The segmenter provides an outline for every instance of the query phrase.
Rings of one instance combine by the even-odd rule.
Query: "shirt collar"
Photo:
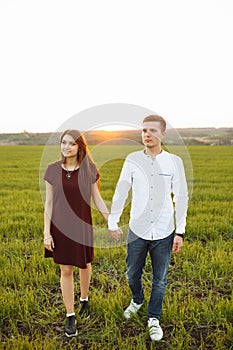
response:
[[[146,148],[145,150],[144,148],[143,153],[147,158],[157,159],[156,158],[160,157],[164,154],[164,150],[162,149],[161,148],[161,152],[154,157],[154,158],[150,155],[146,153]]]

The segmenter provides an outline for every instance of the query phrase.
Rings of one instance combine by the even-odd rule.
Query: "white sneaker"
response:
[[[162,339],[163,335],[163,331],[160,325],[159,324],[159,320],[156,318],[149,318],[148,323],[150,337],[152,341],[157,341]]]
[[[126,309],[124,312],[124,317],[127,319],[129,319],[132,315],[137,313],[137,312],[141,307],[143,304],[144,303],[140,304],[135,303],[132,299],[130,303],[130,304]]]

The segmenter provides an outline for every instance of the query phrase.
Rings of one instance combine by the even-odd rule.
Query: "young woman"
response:
[[[91,210],[91,197],[96,207],[106,220],[108,219],[108,210],[100,194],[98,184],[99,174],[97,169],[89,154],[88,148],[84,138],[78,130],[66,130],[61,137],[60,146],[62,159],[48,166],[44,178],[46,185],[46,196],[44,216],[44,237],[45,257],[52,257],[55,263],[60,264],[61,275],[60,280],[63,299],[67,313],[66,318],[65,334],[69,337],[76,336],[77,332],[76,327],[76,321],[74,309],[74,290],[73,271],[75,266],[79,268],[80,280],[81,302],[80,317],[89,317],[90,314],[88,302],[88,294],[92,270],[91,263],[94,257],[93,240],[93,232]]]

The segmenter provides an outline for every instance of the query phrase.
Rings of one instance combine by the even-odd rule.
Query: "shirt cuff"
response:
[[[115,220],[113,220],[112,216],[110,213],[108,220],[108,228],[110,231],[114,231],[118,230],[118,225]]]
[[[175,235],[183,238],[184,240],[184,233],[175,233]]]
[[[108,225],[108,230],[113,231],[119,230],[117,229],[119,228],[118,225]]]

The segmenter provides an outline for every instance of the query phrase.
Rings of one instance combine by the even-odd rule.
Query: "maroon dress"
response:
[[[55,247],[53,253],[45,248],[45,257],[53,257],[55,263],[76,266],[80,268],[86,268],[86,264],[91,262],[94,258],[93,239],[93,229],[90,203],[91,197],[90,184],[87,179],[82,180],[80,174],[80,169],[75,170],[70,178],[65,177],[67,173],[61,166],[61,160],[48,166],[45,174],[44,179],[53,186],[53,208],[51,222],[51,227],[50,231],[54,241]],[[99,174],[95,166],[91,163],[91,182],[94,183],[98,180]]]

